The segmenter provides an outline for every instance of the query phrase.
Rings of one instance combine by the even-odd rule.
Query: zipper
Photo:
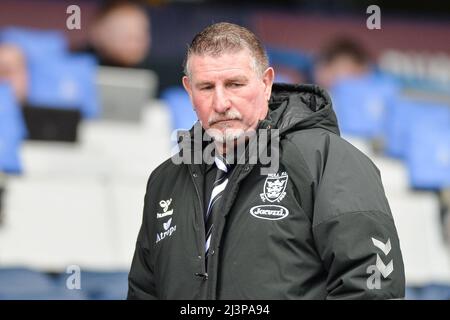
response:
[[[201,230],[205,230],[204,217],[204,211],[203,204],[197,185],[195,181],[194,174],[192,171],[191,166],[188,166],[192,182],[194,186],[200,206],[201,216]],[[195,276],[200,277],[204,280],[208,280],[208,275],[206,271],[205,256],[205,250],[201,249],[201,253],[200,256],[202,259],[202,272],[200,273],[195,273]],[[204,248],[206,240],[205,237],[205,232],[203,231],[204,232],[200,232],[201,239],[201,243],[200,248],[202,248]]]

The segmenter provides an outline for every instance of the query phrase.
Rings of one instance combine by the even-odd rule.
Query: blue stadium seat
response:
[[[23,170],[21,159],[19,153],[20,143],[5,139],[0,136],[0,172],[11,174],[21,174]]]
[[[37,60],[48,57],[53,57],[66,53],[68,48],[68,43],[62,32],[50,30],[40,30],[28,28],[14,27],[0,29],[0,43],[10,43],[19,46],[24,52],[29,63],[33,63]]]
[[[385,114],[385,110],[387,103],[396,93],[398,88],[395,82],[387,80],[377,74],[372,73],[359,77],[346,78],[338,81],[330,90],[334,108],[337,116],[340,129],[343,134],[355,136],[368,139],[382,137],[384,132]]]
[[[22,169],[22,165],[19,157],[20,145],[27,133],[25,124],[17,102],[9,85],[5,83],[0,83],[0,171],[11,173],[21,173]]]
[[[49,57],[42,59],[39,64],[35,64],[30,67],[30,81],[28,101],[31,105],[68,109],[79,109],[84,118],[95,118],[99,116],[100,110],[95,84],[95,80],[97,68],[97,62],[94,56],[86,54],[78,54],[76,55],[63,55],[56,57]]]
[[[161,97],[165,102],[168,106],[172,121],[172,128],[175,130],[189,130],[194,124],[197,120],[197,116],[193,109],[189,96],[186,91],[181,87],[177,86],[168,88],[162,92]]]
[[[88,300],[123,300],[127,298],[128,284],[128,271],[81,271],[80,278],[81,289],[80,291]],[[64,287],[67,280],[68,274],[61,273],[58,278],[59,287]]]
[[[401,97],[398,97],[389,103],[386,114],[385,137],[385,153],[389,156],[397,158],[404,159],[410,146],[409,140],[410,134],[414,130],[413,125],[421,123],[431,123],[437,126],[444,125],[448,125],[450,116],[449,108],[435,103],[417,101]]]
[[[0,300],[75,300],[88,299],[80,290],[70,290],[65,287],[65,285],[60,285],[50,276],[44,273],[28,269],[28,268],[19,267],[17,268],[0,268]]]
[[[84,118],[95,118],[99,116],[100,110],[95,84],[97,72],[97,62],[93,55],[83,54],[77,54],[69,55],[68,50],[68,42],[63,33],[59,31],[47,30],[39,30],[14,27],[0,29],[0,43],[13,43],[22,49],[27,59],[29,74],[29,84],[28,101],[31,105],[70,109],[76,108],[80,110]]]
[[[279,66],[285,67],[290,69],[301,74],[305,77],[306,82],[312,82],[313,60],[311,56],[307,54],[297,51],[297,50],[268,47],[267,50],[268,58],[269,56],[270,65]],[[289,78],[282,74],[280,75],[276,70],[275,74],[276,78],[276,82],[291,82]]]
[[[420,287],[407,287],[406,292],[405,299],[408,300],[450,300],[450,286],[445,284],[430,284]]]
[[[80,276],[80,289],[67,289],[67,280],[70,275],[64,272],[59,274],[52,275],[22,267],[15,267],[13,268],[0,268],[0,299],[35,300],[120,300],[126,299],[128,287],[128,271],[118,271],[114,272],[108,271],[81,271]]]
[[[450,114],[449,120],[447,125],[440,126],[433,122],[429,123],[423,122],[414,125],[410,133],[409,146],[406,157],[410,181],[410,185],[415,188],[436,190],[439,189],[450,188]]]

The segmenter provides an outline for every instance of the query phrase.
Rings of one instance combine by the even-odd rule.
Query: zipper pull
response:
[[[208,274],[206,273],[195,273],[195,276],[201,277],[202,279],[206,281],[207,279],[208,281]]]

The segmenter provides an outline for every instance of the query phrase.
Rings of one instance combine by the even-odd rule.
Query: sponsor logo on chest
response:
[[[250,212],[254,217],[262,219],[271,220],[279,220],[283,219],[288,216],[289,212],[288,209],[282,206],[276,205],[261,205],[259,206],[251,207]]]
[[[263,193],[260,194],[261,200],[264,202],[275,203],[279,203],[283,200],[287,193],[285,192],[288,180],[288,175],[285,171],[280,173],[272,174],[268,175],[264,182]],[[280,220],[285,218],[289,215],[289,211],[286,207],[278,205],[272,204],[266,204],[262,205],[255,206],[250,209],[250,214],[255,217],[260,219],[271,220]]]
[[[171,218],[165,222],[163,222],[163,227],[164,231],[160,232],[157,233],[156,239],[156,243],[157,243],[164,239],[164,238],[169,237],[176,231],[176,225],[171,225],[172,223],[172,218]],[[173,215],[173,209],[169,209],[169,207],[172,201],[172,199],[168,199],[170,200],[161,200],[158,204],[162,207],[163,211],[162,213],[157,213],[157,217],[158,219]]]
[[[176,225],[172,226],[171,227],[172,218],[171,218],[165,223],[163,223],[163,227],[165,231],[158,233],[156,239],[156,243],[157,243],[167,237],[169,237],[173,234],[172,233],[176,231]]]

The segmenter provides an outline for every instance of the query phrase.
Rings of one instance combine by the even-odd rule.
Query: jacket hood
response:
[[[280,134],[284,134],[289,132],[294,131],[312,128],[322,128],[338,135],[340,134],[336,116],[333,110],[331,100],[327,92],[318,86],[307,84],[288,84],[274,83],[272,89],[272,94],[269,103],[269,113],[262,126],[266,127],[268,122],[275,128],[280,129]]]

